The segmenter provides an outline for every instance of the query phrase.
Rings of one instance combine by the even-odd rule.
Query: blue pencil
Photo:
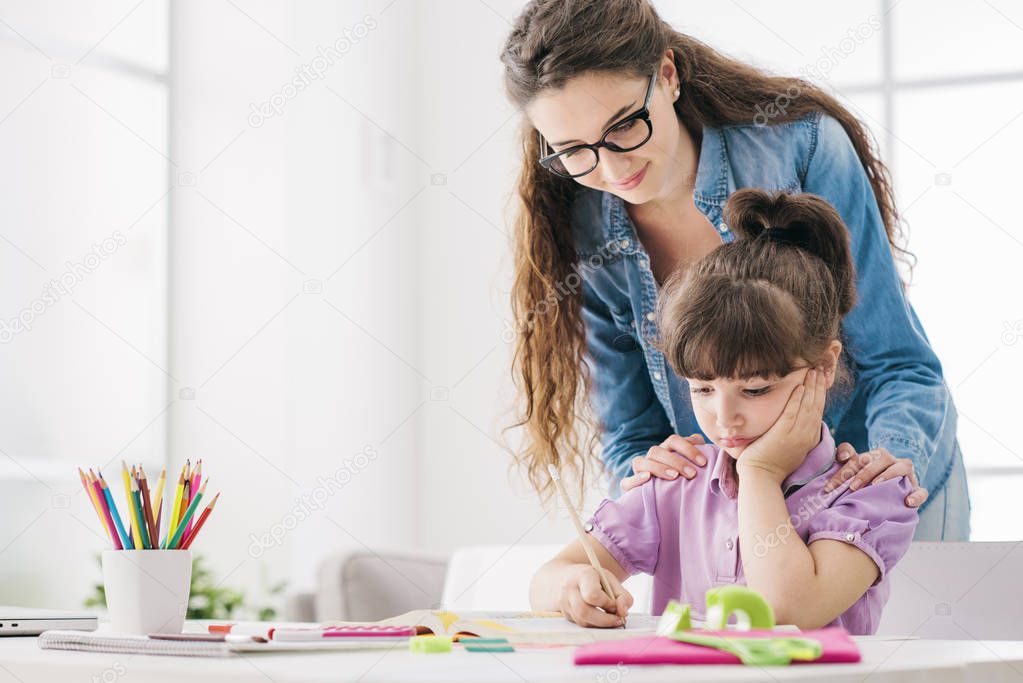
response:
[[[101,487],[115,523],[116,529],[121,539],[122,545],[125,549],[134,549],[133,541],[131,535],[126,533],[124,528],[114,500],[108,487],[103,477],[102,472],[98,470]]]

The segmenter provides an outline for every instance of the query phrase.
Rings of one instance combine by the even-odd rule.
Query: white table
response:
[[[572,648],[521,651],[502,654],[455,652],[449,654],[411,655],[405,646],[385,651],[268,654],[218,659],[40,650],[32,637],[4,637],[0,639],[0,683],[65,683],[76,681],[111,683],[201,683],[223,681],[252,681],[262,683],[337,681],[410,681],[542,683],[548,681],[576,681],[588,683],[639,683],[645,681],[751,681],[826,680],[830,683],[919,680],[934,683],[970,681],[1023,681],[1023,641],[954,641],[857,638],[864,660],[858,664],[803,665],[766,669],[738,666],[677,666],[577,667],[572,664]]]

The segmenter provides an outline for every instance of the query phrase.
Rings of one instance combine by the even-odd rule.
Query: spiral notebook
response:
[[[69,630],[48,630],[38,636],[37,645],[42,649],[50,649],[129,654],[143,654],[212,657],[228,657],[244,653],[300,651],[327,651],[407,648],[407,641],[370,642],[364,639],[359,642],[346,641],[306,642],[259,642],[240,636],[223,641],[162,640],[142,635],[119,634],[107,631],[88,632]]]

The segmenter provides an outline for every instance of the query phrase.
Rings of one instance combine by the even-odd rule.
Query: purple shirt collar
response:
[[[835,454],[835,442],[826,424],[821,422],[821,440],[807,455],[803,461],[782,483],[783,491],[786,495],[791,487],[803,485],[826,472],[834,464]],[[734,459],[723,451],[717,459],[708,484],[712,494],[733,499],[737,498],[738,482]]]

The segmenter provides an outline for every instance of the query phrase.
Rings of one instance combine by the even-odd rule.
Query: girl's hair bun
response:
[[[729,197],[724,208],[724,218],[737,239],[771,244],[775,248],[799,248],[824,261],[833,276],[840,302],[839,308],[843,315],[851,309],[855,301],[855,278],[848,230],[836,209],[822,197],[807,193],[794,194],[783,192],[769,193],[759,189],[749,188],[736,191]]]

